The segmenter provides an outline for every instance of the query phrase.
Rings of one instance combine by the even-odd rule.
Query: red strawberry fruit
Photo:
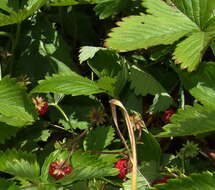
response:
[[[122,160],[118,160],[115,164],[115,168],[117,168],[119,172],[118,177],[123,180],[124,179],[126,178],[126,174],[128,173],[128,160],[124,159],[120,159]]]
[[[151,184],[153,186],[157,184],[166,184],[168,180],[168,179],[172,178],[169,176],[164,176],[163,178],[156,180]]]
[[[48,110],[48,104],[45,100],[44,101],[42,97],[36,96],[38,97],[33,98],[33,102],[35,106],[35,107],[37,110],[39,114],[40,115],[44,115]]]
[[[171,116],[176,112],[172,109],[169,109],[165,110],[165,111],[162,117],[162,121],[165,123],[169,123],[170,121]]]
[[[71,173],[72,171],[72,166],[68,163],[63,160],[58,160],[60,161],[54,161],[50,164],[49,169],[49,174],[54,178],[57,180],[57,179],[61,179],[62,178],[66,175]]]

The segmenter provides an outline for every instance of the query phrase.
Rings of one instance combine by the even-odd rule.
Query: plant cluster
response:
[[[0,0],[0,189],[9,190],[172,190],[203,190],[214,189],[215,179],[215,149],[214,145],[215,113],[215,0]]]

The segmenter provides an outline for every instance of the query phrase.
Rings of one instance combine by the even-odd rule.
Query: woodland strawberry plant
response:
[[[215,0],[0,0],[0,7],[0,189],[9,190],[169,190],[213,190],[215,182],[215,149],[214,145],[215,123]]]

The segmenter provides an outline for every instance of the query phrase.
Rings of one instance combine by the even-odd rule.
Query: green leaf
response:
[[[149,187],[150,186],[148,182],[144,176],[140,173],[138,173],[137,178],[137,190],[147,190]],[[127,175],[127,176],[129,179],[125,182],[123,184],[123,190],[131,190],[132,186],[131,174]]]
[[[115,89],[114,93],[116,96],[120,96],[119,95],[125,86],[128,80],[129,76],[128,70],[128,66],[127,63],[122,63],[122,67],[121,71],[119,71],[117,76],[116,78]]]
[[[82,63],[87,60],[90,59],[92,59],[99,50],[103,48],[98,47],[88,46],[83,46],[80,50],[79,59],[80,63]]]
[[[94,9],[96,13],[96,15],[98,15],[100,19],[105,19],[111,16],[114,16],[125,9],[128,4],[129,0],[97,0],[97,4]]]
[[[199,30],[198,26],[194,23],[187,17],[178,10],[177,8],[168,6],[166,3],[160,0],[145,0],[143,5],[148,8],[147,11],[150,15],[133,16],[123,19],[123,21],[118,23],[118,27],[113,29],[111,33],[109,34],[110,38],[106,41],[106,45],[115,49],[122,51],[129,51],[141,48],[147,48],[151,46],[159,45],[164,44],[171,44],[190,32]]]
[[[71,69],[68,67],[71,65],[72,61],[71,57],[69,52],[71,51],[69,46],[65,43],[63,39],[51,24],[52,23],[47,22],[47,24],[44,20],[44,23],[40,23],[40,24],[43,28],[44,24],[46,28],[46,32],[45,34],[41,31],[40,31],[42,35],[41,36],[40,39],[37,39],[39,43],[38,52],[48,60],[52,67],[56,74],[57,73],[64,73],[71,72]],[[48,37],[50,41],[46,40],[48,39],[43,40],[44,36],[43,35],[46,35],[47,39]],[[35,28],[34,31],[36,31]]]
[[[144,96],[148,94],[155,95],[158,93],[162,93],[167,91],[163,88],[163,87],[153,76],[146,72],[141,70],[135,66],[134,65],[131,69],[131,73],[130,78],[131,84],[130,88],[133,89],[134,89],[136,95],[140,95]]]
[[[215,98],[215,82],[214,84],[215,78],[214,74],[215,70],[215,66],[213,62],[203,62],[198,71],[191,73],[190,74],[186,72],[179,73],[180,76],[186,89],[188,89],[191,94],[199,101],[206,106],[215,109],[215,102],[214,104]]]
[[[83,130],[88,128],[89,127],[89,123],[85,121],[80,121],[77,119],[72,118],[74,117],[70,117],[69,120],[70,121],[68,121],[61,119],[60,118],[59,123],[63,125],[63,127],[67,130],[72,128],[73,129],[78,129]]]
[[[75,0],[50,0],[49,5],[52,6],[68,6],[75,5],[79,4],[79,1]]]
[[[0,137],[0,144],[4,144],[6,140],[10,139],[12,136],[15,136],[18,130],[18,128],[10,126],[4,123],[1,123],[0,121],[0,132],[1,130]]]
[[[106,46],[113,48],[119,51],[130,51],[142,48],[147,48],[152,46],[172,44],[185,36],[189,36],[185,40],[178,44],[173,56],[177,63],[181,63],[181,69],[187,68],[189,71],[193,71],[197,67],[201,60],[204,53],[215,34],[214,21],[210,21],[212,14],[212,10],[214,10],[215,3],[209,0],[197,0],[181,1],[175,0],[178,4],[179,8],[176,6],[171,6],[160,0],[146,0],[142,3],[147,9],[147,15],[143,14],[140,16],[132,16],[123,19],[123,21],[118,23],[118,27],[113,29],[109,35],[109,39],[106,40]],[[184,12],[188,14],[187,16]]]
[[[215,81],[214,74],[215,68],[214,63],[209,62],[202,63],[198,71],[191,73],[183,72],[179,72],[179,75],[185,87],[197,100],[201,102],[205,106],[198,105],[197,103],[194,107],[186,106],[184,111],[180,109],[179,113],[173,115],[172,119],[170,124],[168,124],[162,128],[166,131],[161,133],[160,132],[159,136],[176,136],[195,135],[207,132],[214,131],[215,127],[213,123],[214,119],[215,109],[215,104],[213,103],[215,99],[215,90],[214,79]]]
[[[213,52],[214,57],[215,55],[215,41],[213,41],[210,46]]]
[[[16,0],[8,1],[10,0],[2,0],[1,4],[0,2],[0,7],[9,13],[9,15],[3,14],[4,13],[0,13],[0,26],[10,25],[12,24],[19,23],[26,19],[28,17],[35,13],[35,12],[47,2],[47,0],[29,0],[24,2],[26,2],[25,4],[21,4],[21,6],[20,7],[18,2],[18,5]],[[11,7],[8,5],[12,5]]]
[[[51,131],[46,128],[49,126],[49,122],[42,121],[38,121],[33,125],[21,129],[17,132],[15,137],[12,138],[6,143],[9,144],[9,148],[10,147],[23,150],[23,151],[34,152],[40,150],[40,146],[38,146],[38,142],[39,144],[42,142],[47,142],[47,140],[50,136],[51,135]]]
[[[39,85],[35,87],[32,91],[32,93],[40,92],[41,93],[50,93],[50,92],[54,93],[63,94],[69,94],[74,96],[83,95],[89,95],[104,92],[102,91],[105,91],[98,87],[96,83],[73,72],[70,72],[72,73],[53,75],[52,77],[46,77],[46,79],[39,82]]]
[[[204,28],[208,21],[211,17],[212,13],[215,8],[215,2],[212,0],[172,0],[173,3],[186,15],[194,22],[203,29],[205,29]]]
[[[50,0],[49,5],[54,6],[68,6],[80,4],[89,4],[87,3],[94,4],[95,2],[95,0]]]
[[[210,38],[207,33],[203,32],[196,32],[198,33],[194,33],[182,42],[178,44],[173,54],[173,58],[174,58],[177,64],[181,63],[181,68],[183,69],[187,68],[189,72],[195,70],[202,59],[202,57],[211,39]]]
[[[202,173],[195,173],[188,177],[179,178],[175,179],[170,179],[167,184],[159,184],[152,188],[149,189],[151,190],[168,190],[172,189],[179,190],[201,190],[205,189],[210,190],[214,190],[215,177],[214,173],[206,172]]]
[[[86,137],[84,141],[84,146],[85,150],[97,151],[101,151],[105,149],[108,145],[110,145],[114,138],[114,129],[111,127],[103,126],[99,126],[97,127],[91,131],[89,133]]]
[[[100,87],[102,89],[108,94],[113,97],[116,97],[116,93],[115,95],[116,90],[115,86],[116,82],[116,78],[107,77],[104,77],[100,78],[97,82],[98,87]]]
[[[138,144],[137,142],[137,153],[138,163],[140,163],[140,166],[139,171],[140,171],[142,176],[144,176],[145,180],[149,183],[153,182],[157,176],[159,172],[160,168],[161,153],[161,149],[159,144],[156,140],[152,135],[152,134],[144,129],[142,132],[141,140]]]
[[[114,51],[109,49],[96,47],[84,46],[80,51],[79,59],[81,63],[84,61],[88,60],[88,64],[91,69],[100,77],[108,76],[109,77],[115,77],[121,69],[121,67],[119,63],[120,62],[120,58],[118,54]]]
[[[4,77],[0,82],[0,121],[7,123],[9,125],[17,127],[21,127],[33,123],[35,118],[36,118],[36,112],[31,100],[28,96],[24,88],[18,83],[15,80],[8,77]]]
[[[160,94],[156,94],[153,100],[153,104],[151,105],[149,109],[149,113],[152,114],[163,111],[170,107],[170,106],[173,102],[173,100],[169,94],[167,93],[162,93]]]
[[[200,104],[196,104],[192,107],[193,106],[185,106],[185,110],[179,109],[178,113],[173,115],[171,118],[171,123],[164,126],[163,128],[165,131],[157,135],[159,137],[183,136],[196,135],[213,131],[215,130],[215,109],[211,109],[207,107],[199,105]]]
[[[15,183],[10,181],[3,178],[0,178],[0,186],[2,190],[20,190],[20,188],[19,187],[15,185]]]
[[[31,24],[30,28],[24,30],[21,34],[19,43],[17,47],[21,53],[20,57],[17,61],[15,65],[16,75],[20,76],[26,75],[29,79],[34,85],[38,80],[44,79],[45,75],[51,75],[54,73],[66,73],[71,72],[71,69],[73,69],[73,62],[70,54],[71,50],[70,48],[63,39],[60,34],[56,30],[55,25],[48,20],[44,14],[40,14],[37,16],[37,20],[36,24]]]
[[[37,164],[36,158],[33,154],[19,151],[13,150],[8,150],[5,152],[1,152],[0,157],[0,171],[8,173],[15,176],[15,177],[23,179],[27,179],[31,181],[35,181],[39,179],[38,178],[40,173],[40,168],[38,162]]]
[[[215,37],[215,16],[213,16],[209,21],[206,28],[206,32],[209,33],[207,34],[213,38]]]
[[[140,161],[144,161],[148,162],[153,160],[156,161],[158,168],[160,164],[161,155],[161,151],[159,143],[156,140],[152,135],[151,133],[145,130],[143,130],[142,135],[142,139],[141,143],[137,145],[140,152],[138,156],[138,160]]]

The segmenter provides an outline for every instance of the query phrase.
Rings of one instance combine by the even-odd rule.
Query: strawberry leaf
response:
[[[111,143],[114,138],[114,129],[112,127],[108,127],[100,126],[91,131],[89,133],[86,137],[84,143],[85,150],[98,151],[104,150],[107,146],[111,144]]]
[[[190,175],[192,176],[175,179],[170,179],[167,184],[159,184],[152,188],[149,189],[151,190],[168,190],[172,189],[179,190],[204,190],[202,189],[212,190],[214,189],[215,177],[214,173],[206,172],[202,173],[197,173]]]
[[[15,176],[16,178],[27,179],[31,181],[37,181],[40,173],[40,169],[39,165],[36,160],[36,156],[30,153],[23,152],[14,150],[8,150],[5,152],[1,152],[0,157],[0,171],[8,173]]]
[[[0,121],[0,131],[1,129],[0,138],[0,144],[6,143],[4,142],[17,134],[18,129],[17,127],[13,127],[8,125],[4,123],[1,123]]]
[[[89,95],[104,92],[102,91],[105,91],[98,87],[96,83],[73,72],[69,72],[71,73],[54,75],[52,77],[48,77],[44,80],[40,81],[39,85],[34,88],[32,92],[33,93],[39,92],[42,93],[49,93],[49,92],[61,94],[70,94],[74,96],[83,95]]]
[[[0,179],[0,187],[5,190],[20,190],[20,188],[18,188],[15,184],[15,183],[5,179],[1,178]]]
[[[7,123],[9,125],[17,127],[21,127],[33,123],[35,119],[37,114],[35,110],[34,106],[31,100],[28,96],[24,88],[18,83],[15,80],[8,77],[4,77],[0,82],[0,121]]]
[[[185,110],[179,109],[177,114],[174,114],[171,118],[171,123],[164,126],[163,128],[165,131],[157,135],[160,137],[181,136],[196,135],[213,131],[215,130],[215,110],[207,107],[197,104],[192,107],[193,106],[185,106]]]
[[[147,14],[143,14],[140,16],[131,16],[122,20],[124,21],[117,23],[118,27],[114,28],[106,41],[106,46],[110,47],[122,52],[151,47],[151,46],[172,44],[185,36],[189,36],[183,41],[178,43],[177,47],[172,57],[176,60],[176,63],[180,63],[182,69],[187,68],[189,72],[195,70],[200,62],[205,51],[214,37],[215,32],[213,13],[215,6],[214,1],[208,0],[184,0],[180,1],[176,0],[174,1],[176,5],[169,5],[163,1],[159,0],[146,0],[142,3],[147,9]]]
[[[130,78],[131,84],[130,88],[133,89],[134,89],[136,95],[140,95],[144,96],[148,94],[155,95],[158,93],[161,93],[166,92],[166,91],[162,85],[151,75],[148,73],[144,71],[143,71],[135,66],[134,65],[131,69],[131,74]]]
[[[0,14],[0,26],[10,25],[13,24],[22,22],[24,20],[33,14],[48,1],[46,0],[29,0],[24,4],[22,3],[20,7],[18,1],[18,5],[16,0],[8,1],[10,0],[1,0],[0,5],[0,6],[3,10],[7,11],[9,15],[1,13]],[[7,6],[9,5],[13,5],[11,7]]]

